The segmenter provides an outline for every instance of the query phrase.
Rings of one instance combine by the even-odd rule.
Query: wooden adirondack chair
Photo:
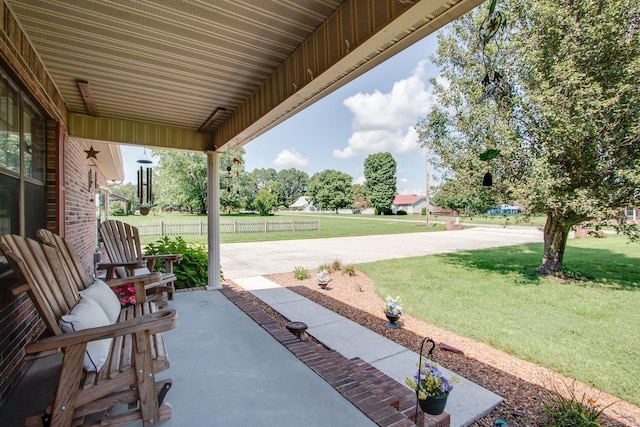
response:
[[[122,264],[120,263],[142,262],[146,261],[146,267],[148,271],[144,269],[144,273],[153,272],[156,260],[164,260],[165,273],[163,273],[161,282],[164,288],[156,287],[156,291],[161,293],[166,290],[169,300],[173,299],[175,276],[173,272],[173,262],[182,260],[182,254],[144,255],[141,247],[138,229],[128,224],[114,220],[107,220],[102,223],[99,228],[100,237],[105,246],[106,251],[111,263]],[[127,276],[135,276],[141,273],[139,268],[127,266],[125,268]],[[107,280],[114,275],[115,268],[107,269]]]
[[[63,271],[69,275],[69,280],[76,285],[77,291],[83,290],[93,283],[94,279],[88,275],[81,263],[74,249],[67,240],[56,234],[46,229],[39,229],[35,233],[42,242],[56,248],[59,252],[63,261],[67,268]],[[134,283],[136,303],[141,303],[147,301],[155,301],[159,307],[166,305],[166,301],[161,301],[157,300],[162,296],[162,291],[156,291],[156,288],[164,289],[161,275],[158,273],[146,276],[142,275],[138,276]],[[145,261],[135,261],[126,263],[101,263],[104,269],[120,267],[139,268],[147,266]],[[132,283],[132,279],[124,278],[122,279],[113,279],[106,282],[110,287],[115,288],[121,285]]]
[[[130,306],[122,310],[114,324],[64,333],[58,321],[78,303],[77,284],[69,279],[71,273],[60,252],[52,246],[14,235],[2,235],[0,239],[0,246],[19,281],[22,285],[14,289],[14,295],[27,292],[52,335],[25,346],[28,355],[46,355],[62,350],[64,354],[61,372],[54,400],[45,413],[27,418],[26,425],[74,426],[79,425],[108,425],[117,426],[141,420],[146,427],[171,417],[171,406],[161,401],[171,385],[171,379],[155,382],[155,374],[168,368],[169,362],[162,332],[174,328],[177,324],[177,312],[169,309],[158,311],[154,303],[147,302]],[[96,372],[88,372],[82,368],[88,343],[111,338],[105,364]]]

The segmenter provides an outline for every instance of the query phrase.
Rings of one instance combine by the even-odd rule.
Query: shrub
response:
[[[605,408],[598,405],[594,399],[589,398],[585,392],[579,398],[574,383],[571,385],[564,384],[564,390],[559,390],[555,384],[553,390],[549,396],[543,398],[544,409],[549,419],[546,425],[550,426],[565,427],[575,426],[588,427],[600,427],[599,420]]]
[[[332,270],[331,264],[329,263],[323,263],[318,266],[318,271],[323,271],[331,272]]]
[[[187,243],[180,235],[173,240],[166,236],[161,239],[148,245],[145,250],[145,255],[170,254],[182,254],[183,258],[180,262],[174,263],[173,270],[176,276],[176,280],[174,285],[177,289],[190,288],[204,286],[208,285],[208,253],[205,245],[195,242]],[[157,269],[159,271],[164,271],[164,266],[161,262]],[[221,269],[220,274],[220,280],[225,280]]]
[[[340,259],[336,258],[331,263],[331,270],[334,271],[338,271],[342,269],[343,267],[342,262]]]
[[[407,211],[403,210],[398,210],[396,214],[397,215],[401,216],[402,215],[407,215]]]
[[[309,277],[309,272],[307,268],[300,266],[296,266],[294,269],[294,277],[299,280],[304,280]]]
[[[115,201],[110,203],[109,208],[109,214],[112,216],[124,216],[125,212],[120,202]]]
[[[356,270],[355,265],[351,264],[349,264],[344,267],[344,273],[347,274],[352,277],[356,275]]]

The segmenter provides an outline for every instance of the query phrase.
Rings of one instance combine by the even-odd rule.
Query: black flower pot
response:
[[[396,329],[400,327],[397,322],[399,320],[400,316],[398,315],[393,315],[385,313],[385,315],[387,318],[389,322],[386,325],[387,327]]]
[[[439,415],[443,413],[447,401],[448,395],[439,395],[435,396],[428,396],[425,400],[420,399],[418,402],[421,409],[426,413],[432,415]]]

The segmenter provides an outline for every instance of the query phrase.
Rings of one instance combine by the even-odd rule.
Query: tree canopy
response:
[[[637,206],[640,193],[640,98],[637,91],[640,78],[640,2],[624,0],[593,1],[509,0],[501,3],[506,25],[488,45],[479,35],[479,29],[487,14],[487,8],[481,7],[457,20],[438,35],[439,46],[433,62],[440,67],[443,78],[433,82],[440,107],[439,112],[445,119],[444,133],[436,137],[427,131],[434,117],[424,119],[419,127],[422,142],[427,141],[438,156],[445,179],[458,181],[461,189],[466,182],[481,186],[483,176],[489,172],[493,177],[493,186],[489,188],[496,200],[517,201],[529,212],[544,212],[547,217],[544,233],[544,251],[540,274],[560,272],[568,233],[574,225],[587,222],[597,225],[613,220],[619,230],[632,237],[637,236],[638,228],[626,222],[621,210],[628,206]],[[481,157],[493,149],[496,158]]]
[[[387,152],[370,154],[365,160],[364,164],[365,188],[367,198],[371,203],[375,209],[375,214],[384,214],[390,210],[397,190],[396,170],[397,164],[391,153]]]
[[[293,168],[280,170],[277,174],[276,178],[282,187],[282,200],[280,201],[284,206],[288,207],[296,201],[300,197],[305,195],[309,182],[309,177],[307,173]]]
[[[207,204],[207,160],[206,155],[199,153],[184,152],[163,150],[154,150],[153,155],[159,159],[158,164],[154,171],[155,180],[154,189],[154,203],[161,206],[182,207],[187,207],[202,214],[206,214]]]
[[[311,177],[307,191],[307,196],[311,197],[315,206],[321,209],[329,209],[337,211],[340,208],[352,206],[354,202],[354,196],[351,188],[353,179],[350,175],[336,170],[326,170],[315,174]]]

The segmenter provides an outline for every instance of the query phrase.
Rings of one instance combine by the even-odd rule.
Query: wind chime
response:
[[[492,96],[496,97],[500,94],[507,98],[511,91],[511,87],[502,74],[495,67],[495,59],[490,56],[488,52],[488,47],[492,41],[495,45],[496,57],[499,46],[495,39],[496,35],[500,29],[506,27],[506,20],[501,11],[496,8],[497,0],[492,0],[489,5],[489,10],[487,16],[481,25],[479,30],[480,42],[482,46],[482,56],[485,69],[485,74],[483,78],[482,83],[485,89],[483,94],[478,101],[478,104]],[[488,149],[480,155],[480,160],[489,162],[499,155],[500,150],[494,149]],[[491,172],[486,172],[483,177],[482,185],[490,188],[493,184],[493,177]]]
[[[140,212],[143,216],[149,214],[149,205],[153,204],[152,181],[152,168],[150,165],[153,163],[147,155],[145,147],[144,156],[136,162],[140,164],[140,168],[137,172],[137,193],[140,205],[141,205]]]
[[[233,166],[238,166],[241,162],[242,161],[235,157],[233,159],[233,165],[231,165],[227,166],[227,192],[231,193],[233,190]],[[239,177],[240,172],[236,169],[235,173],[236,177]],[[236,194],[239,194],[239,190],[237,189],[235,190]]]
[[[88,190],[90,193],[94,190],[98,188],[97,175],[97,171],[94,169],[97,165],[97,154],[101,151],[96,151],[91,144],[90,150],[83,150],[87,155],[86,159],[89,159],[88,182]],[[89,200],[93,203],[95,200],[95,193],[93,193]]]

